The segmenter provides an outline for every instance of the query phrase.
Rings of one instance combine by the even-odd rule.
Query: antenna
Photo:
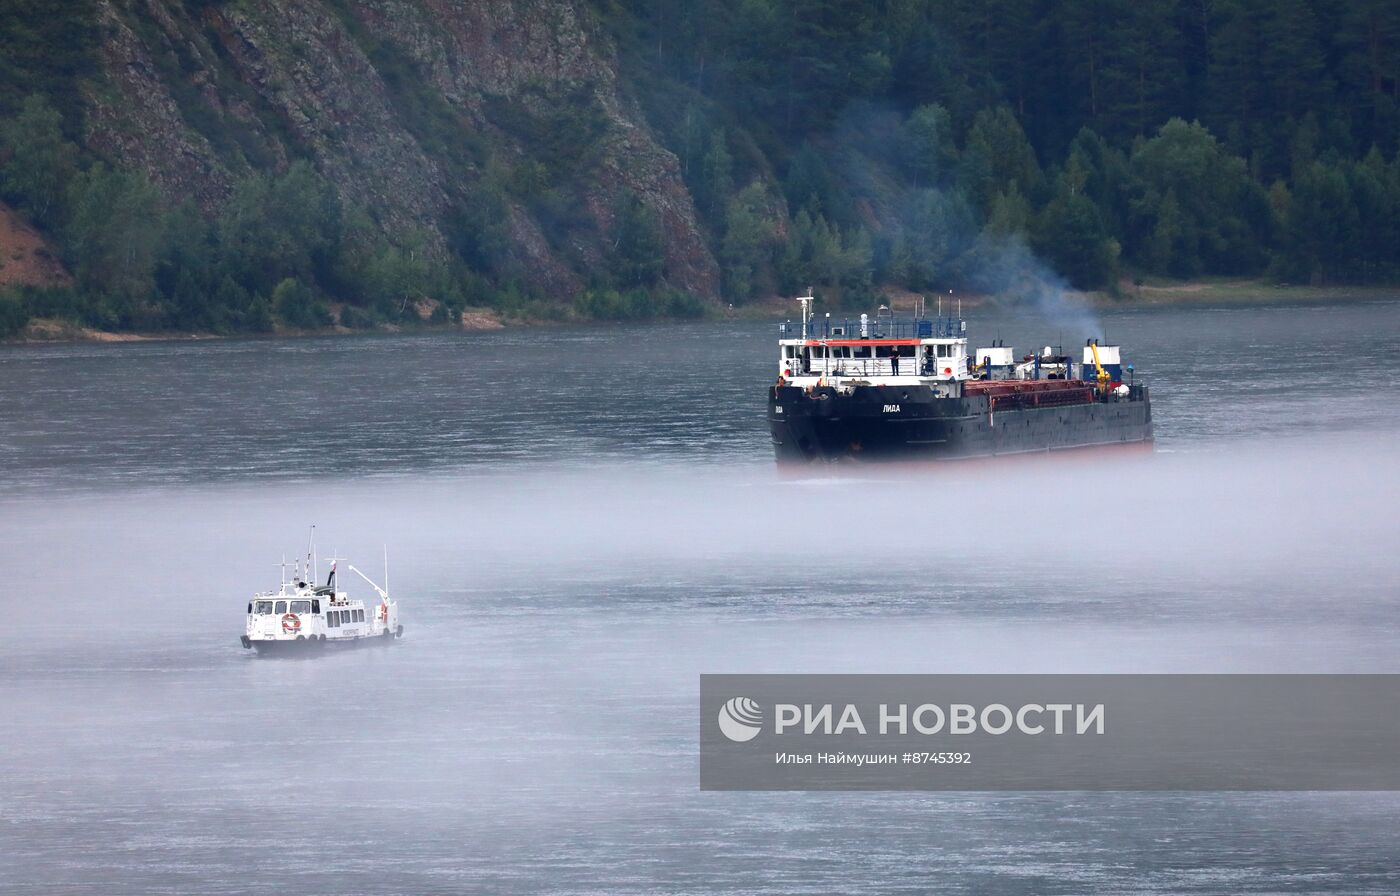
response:
[[[808,337],[808,325],[811,315],[811,307],[814,300],[813,291],[809,285],[806,295],[798,298],[801,309],[801,338],[805,341]]]
[[[389,572],[387,556],[387,543],[384,546],[384,580],[385,584],[384,586],[386,594],[389,590]]]
[[[310,529],[307,558],[306,571],[311,574],[310,579],[314,583],[318,580],[319,576],[318,564],[314,565],[315,533],[315,525],[311,524]]]

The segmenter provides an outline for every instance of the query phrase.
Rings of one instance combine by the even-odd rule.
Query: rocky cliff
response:
[[[251,172],[283,170],[292,159],[307,158],[350,206],[362,211],[384,234],[436,253],[474,241],[508,246],[488,260],[502,277],[520,281],[537,292],[567,299],[582,289],[615,242],[621,196],[640,204],[659,225],[664,249],[663,281],[709,298],[719,292],[719,274],[673,154],[661,146],[634,102],[619,86],[615,49],[589,9],[571,0],[235,0],[98,0],[98,74],[84,86],[84,140],[90,150],[119,166],[139,168],[168,195],[216,209],[238,179]]]

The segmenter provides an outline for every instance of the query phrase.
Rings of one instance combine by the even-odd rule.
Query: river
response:
[[[776,325],[736,321],[287,340],[9,346],[0,350],[0,605],[0,890],[15,893],[701,893],[954,892],[1036,893],[1394,893],[1400,890],[1400,795],[1383,793],[1167,794],[716,793],[698,790],[695,710],[700,672],[1400,672],[1400,404],[1400,302],[1331,305],[1108,310],[1100,323],[1153,391],[1157,452],[1130,460],[1015,463],[951,475],[776,477],[765,427],[762,392],[774,375]],[[260,660],[238,646],[248,594],[276,585],[278,561],[303,551],[311,523],[322,548],[379,577],[385,548],[407,633],[396,647],[291,662]],[[991,309],[968,317],[974,345],[998,336],[1022,350],[1087,336]]]

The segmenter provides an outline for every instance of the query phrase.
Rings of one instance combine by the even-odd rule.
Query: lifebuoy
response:
[[[301,628],[301,621],[298,615],[291,613],[287,613],[282,616],[281,622],[283,631],[290,634],[299,632]]]

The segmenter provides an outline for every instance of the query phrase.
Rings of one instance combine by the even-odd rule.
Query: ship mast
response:
[[[814,300],[811,286],[807,291],[807,295],[796,298],[801,306],[801,337],[804,343],[808,340],[808,325],[811,312],[811,306]]]

